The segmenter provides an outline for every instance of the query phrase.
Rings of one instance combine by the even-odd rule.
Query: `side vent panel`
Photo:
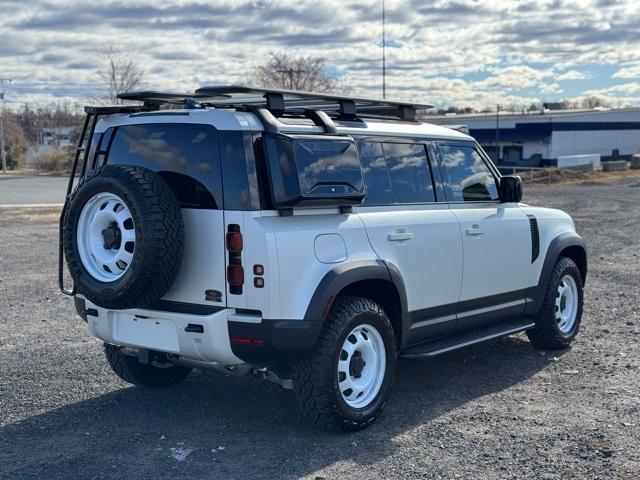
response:
[[[527,215],[529,219],[531,234],[532,246],[532,250],[531,263],[535,262],[539,255],[540,247],[540,238],[538,224],[536,217],[532,215]]]

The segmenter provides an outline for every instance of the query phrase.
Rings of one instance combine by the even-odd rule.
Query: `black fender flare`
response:
[[[554,267],[562,251],[570,247],[577,247],[583,250],[585,255],[584,276],[583,280],[586,279],[587,269],[587,250],[585,240],[575,232],[565,232],[556,236],[550,243],[547,249],[538,284],[529,288],[527,294],[527,303],[525,313],[527,315],[534,315],[538,313],[542,305],[547,286]]]
[[[305,320],[324,322],[326,317],[336,296],[346,287],[357,282],[367,280],[383,280],[389,282],[395,286],[400,298],[401,312],[407,312],[407,303],[406,292],[402,278],[398,269],[394,265],[378,260],[359,260],[339,264],[328,271],[315,289],[304,317]]]

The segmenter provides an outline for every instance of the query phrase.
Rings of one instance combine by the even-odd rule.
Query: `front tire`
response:
[[[380,305],[366,298],[345,296],[336,298],[318,339],[311,353],[296,365],[294,377],[294,390],[299,407],[305,418],[314,424],[328,430],[356,431],[366,427],[377,418],[386,404],[388,395],[394,381],[397,359],[396,340],[390,320]]]
[[[137,357],[125,354],[121,347],[105,343],[104,347],[105,355],[110,366],[116,375],[126,382],[135,385],[155,388],[167,386],[179,383],[187,377],[192,369],[175,365],[168,363],[152,362],[148,364],[144,364],[139,362]]]
[[[567,348],[571,343],[577,334],[580,326],[583,306],[583,287],[581,273],[573,260],[567,257],[561,257],[557,262],[551,275],[541,310],[535,319],[535,328],[526,332],[533,345],[542,349],[553,350]]]

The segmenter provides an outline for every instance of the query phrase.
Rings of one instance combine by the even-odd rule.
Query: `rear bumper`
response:
[[[259,367],[289,363],[302,358],[310,352],[318,337],[323,322],[304,320],[273,320],[263,319],[258,315],[237,312],[232,308],[224,308],[208,314],[201,314],[149,309],[109,310],[99,307],[80,297],[76,297],[76,307],[86,321],[92,334],[107,343],[167,353],[186,359],[224,365],[233,365],[248,363]]]
[[[230,320],[228,323],[231,340],[231,347],[234,355],[253,365],[265,366],[291,363],[303,358],[309,353],[315,344],[322,326],[322,321],[298,320],[284,320],[262,319],[260,323],[249,323]]]
[[[87,316],[87,323],[92,334],[107,343],[135,348],[142,348],[176,355],[186,359],[225,365],[235,365],[245,362],[233,354],[231,349],[227,324],[229,317],[236,313],[234,309],[223,309],[206,315],[142,309],[118,310],[109,310],[96,306],[85,300],[85,311],[97,314]]]

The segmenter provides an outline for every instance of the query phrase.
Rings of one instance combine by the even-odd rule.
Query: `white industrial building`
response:
[[[467,126],[471,135],[478,141],[492,158],[496,160],[496,142],[499,146],[499,154],[498,165],[535,166],[556,165],[558,158],[566,156],[598,154],[602,161],[628,159],[634,154],[640,152],[640,108],[621,109],[569,110],[549,110],[515,113],[509,112],[474,114],[429,115],[422,117],[423,121],[444,125]]]

